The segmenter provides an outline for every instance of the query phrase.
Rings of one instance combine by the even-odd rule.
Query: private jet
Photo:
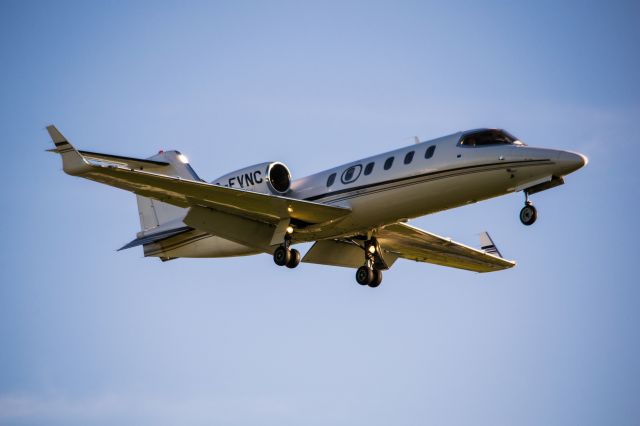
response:
[[[301,262],[355,268],[357,284],[377,288],[382,281],[382,271],[389,269],[399,258],[479,272],[499,271],[513,267],[516,262],[504,259],[488,233],[481,233],[479,250],[417,228],[407,223],[411,219],[515,192],[524,193],[524,206],[518,216],[524,225],[531,226],[537,220],[537,210],[529,199],[530,195],[562,185],[565,176],[585,166],[589,160],[584,155],[567,151],[530,147],[503,129],[479,129],[459,132],[409,146],[352,162],[294,180],[287,165],[276,161],[264,162],[228,173],[209,183],[198,176],[185,156],[176,150],[164,151],[145,159],[77,150],[53,125],[46,128],[56,148],[48,150],[61,155],[63,172],[136,193],[141,229],[133,240],[118,250],[142,246],[145,257],[157,257],[164,261],[180,258],[215,258],[269,253],[277,265],[295,269]],[[303,257],[292,245],[307,242],[314,243]]]

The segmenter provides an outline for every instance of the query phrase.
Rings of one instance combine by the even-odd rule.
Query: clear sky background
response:
[[[637,2],[375,2],[37,2],[0,1],[0,120],[3,143],[0,296],[0,424],[99,425],[329,425],[640,425],[640,282],[638,278],[639,203],[638,140],[640,116],[640,7]],[[141,249],[114,251],[135,236],[139,226],[134,197],[129,193],[63,174],[59,158],[44,151],[51,146],[44,126],[53,123],[80,149],[144,157],[163,149],[181,149],[201,176],[209,181],[231,170],[270,159],[286,162],[296,177],[412,143],[415,134],[423,140],[474,127],[504,127],[531,145],[579,151],[589,156],[591,164],[566,179],[567,185],[533,196],[540,217],[533,227],[523,227],[517,218],[524,199],[516,194],[415,220],[412,224],[478,246],[478,232],[489,230],[505,256],[519,261],[515,269],[485,275],[399,260],[378,289],[360,288],[352,270],[303,264],[294,271],[276,267],[270,257],[161,261],[143,258]]]

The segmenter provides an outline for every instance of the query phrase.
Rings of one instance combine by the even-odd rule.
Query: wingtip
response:
[[[77,175],[87,171],[90,167],[89,163],[84,158],[62,134],[54,125],[50,125],[46,128],[55,146],[55,148],[49,151],[55,152],[61,155],[63,164],[63,170],[68,174],[73,175]]]
[[[54,143],[55,144],[57,145],[68,142],[66,139],[56,127],[55,125],[47,125],[46,129]]]

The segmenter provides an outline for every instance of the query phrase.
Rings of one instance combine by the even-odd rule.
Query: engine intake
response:
[[[278,195],[283,195],[289,191],[291,184],[291,175],[289,170],[285,164],[278,162],[266,162],[251,166],[226,174],[212,182],[214,184],[232,188],[264,193],[270,193]]]
[[[287,192],[290,188],[291,182],[291,177],[290,173],[288,169],[284,164],[276,162],[270,164],[267,172],[268,178],[268,183],[272,190],[277,193],[283,194]]]

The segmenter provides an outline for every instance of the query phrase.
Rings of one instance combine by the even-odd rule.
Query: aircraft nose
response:
[[[566,175],[575,171],[583,167],[588,163],[588,159],[585,155],[568,151],[560,151],[557,161],[559,168],[560,175]]]

